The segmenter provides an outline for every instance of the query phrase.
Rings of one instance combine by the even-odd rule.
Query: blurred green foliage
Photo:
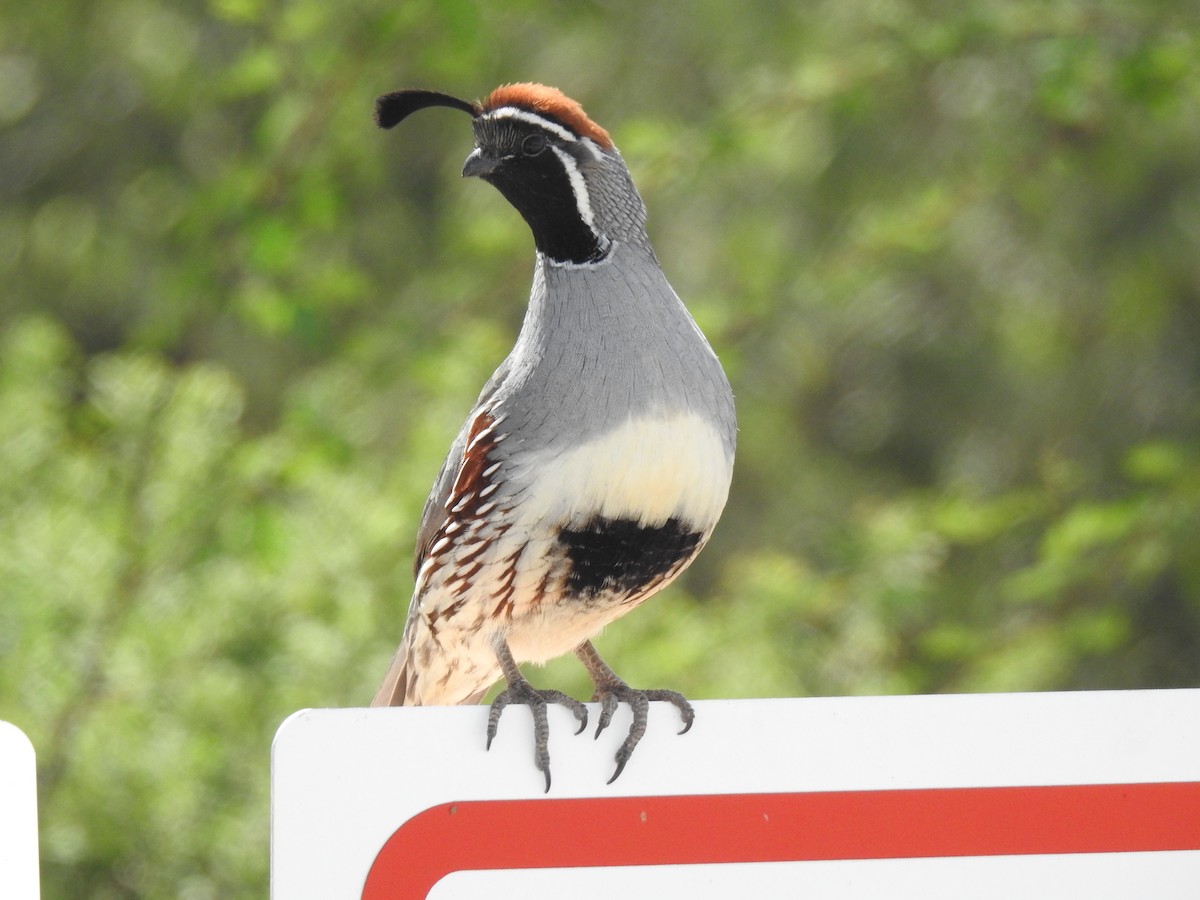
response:
[[[841,0],[807,4],[671,4],[348,0],[95,0],[4,5],[0,33],[0,715],[27,730],[40,754],[45,897],[253,897],[266,895],[269,744],[277,724],[298,707],[365,704],[385,669],[404,622],[415,521],[445,447],[520,323],[533,253],[525,227],[494,190],[456,178],[472,139],[462,117],[432,111],[386,135],[370,124],[372,98],[400,86],[427,86],[476,97],[505,80],[541,80],[563,87],[614,133],[644,193],[663,266],[723,357],[738,395],[742,437],[731,505],[708,550],[679,585],[606,633],[600,647],[630,681],[677,686],[695,697],[1182,686],[1200,678],[1200,38],[1190,2]],[[583,673],[568,659],[535,676],[586,695]]]

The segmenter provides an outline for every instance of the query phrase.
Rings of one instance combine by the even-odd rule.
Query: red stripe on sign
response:
[[[800,793],[449,802],[423,811],[401,825],[384,844],[366,878],[363,900],[424,898],[438,880],[459,870],[1014,855],[1186,850],[1200,849],[1200,783],[1131,784]]]

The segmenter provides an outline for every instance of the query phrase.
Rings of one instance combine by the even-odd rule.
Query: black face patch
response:
[[[586,598],[602,593],[635,594],[667,576],[694,555],[702,535],[694,531],[677,518],[670,518],[660,526],[644,526],[632,519],[615,519],[596,516],[580,530],[562,529],[557,539],[565,551],[570,565],[565,586],[570,593]]]
[[[531,228],[537,248],[551,259],[560,262],[584,263],[597,261],[604,256],[604,244],[584,219],[564,164],[553,151],[554,146],[569,152],[559,137],[535,124],[513,120],[478,123],[476,130],[477,144],[483,153],[500,161],[499,165],[483,177],[497,188],[522,216]]]

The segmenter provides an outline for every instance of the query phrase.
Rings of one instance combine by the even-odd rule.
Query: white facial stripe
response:
[[[593,233],[597,233],[595,226],[588,190],[584,179],[575,160],[570,154],[555,146],[549,147],[562,163],[567,174],[577,205],[582,220]]]
[[[565,141],[574,142],[578,140],[577,136],[567,129],[550,120],[528,111],[512,107],[503,107],[483,115],[482,119],[511,119],[536,125],[550,132]]]

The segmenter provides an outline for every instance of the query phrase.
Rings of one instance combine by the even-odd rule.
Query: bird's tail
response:
[[[411,697],[413,677],[408,659],[407,641],[402,640],[386,676],[371,703],[371,707],[418,705],[417,697]]]
[[[406,640],[402,640],[387,674],[370,705],[376,707],[426,705],[417,689],[417,674],[408,657],[408,644]],[[447,703],[463,705],[470,705],[478,703],[483,699],[490,685],[485,685],[482,689],[460,700],[433,699],[433,703]]]

